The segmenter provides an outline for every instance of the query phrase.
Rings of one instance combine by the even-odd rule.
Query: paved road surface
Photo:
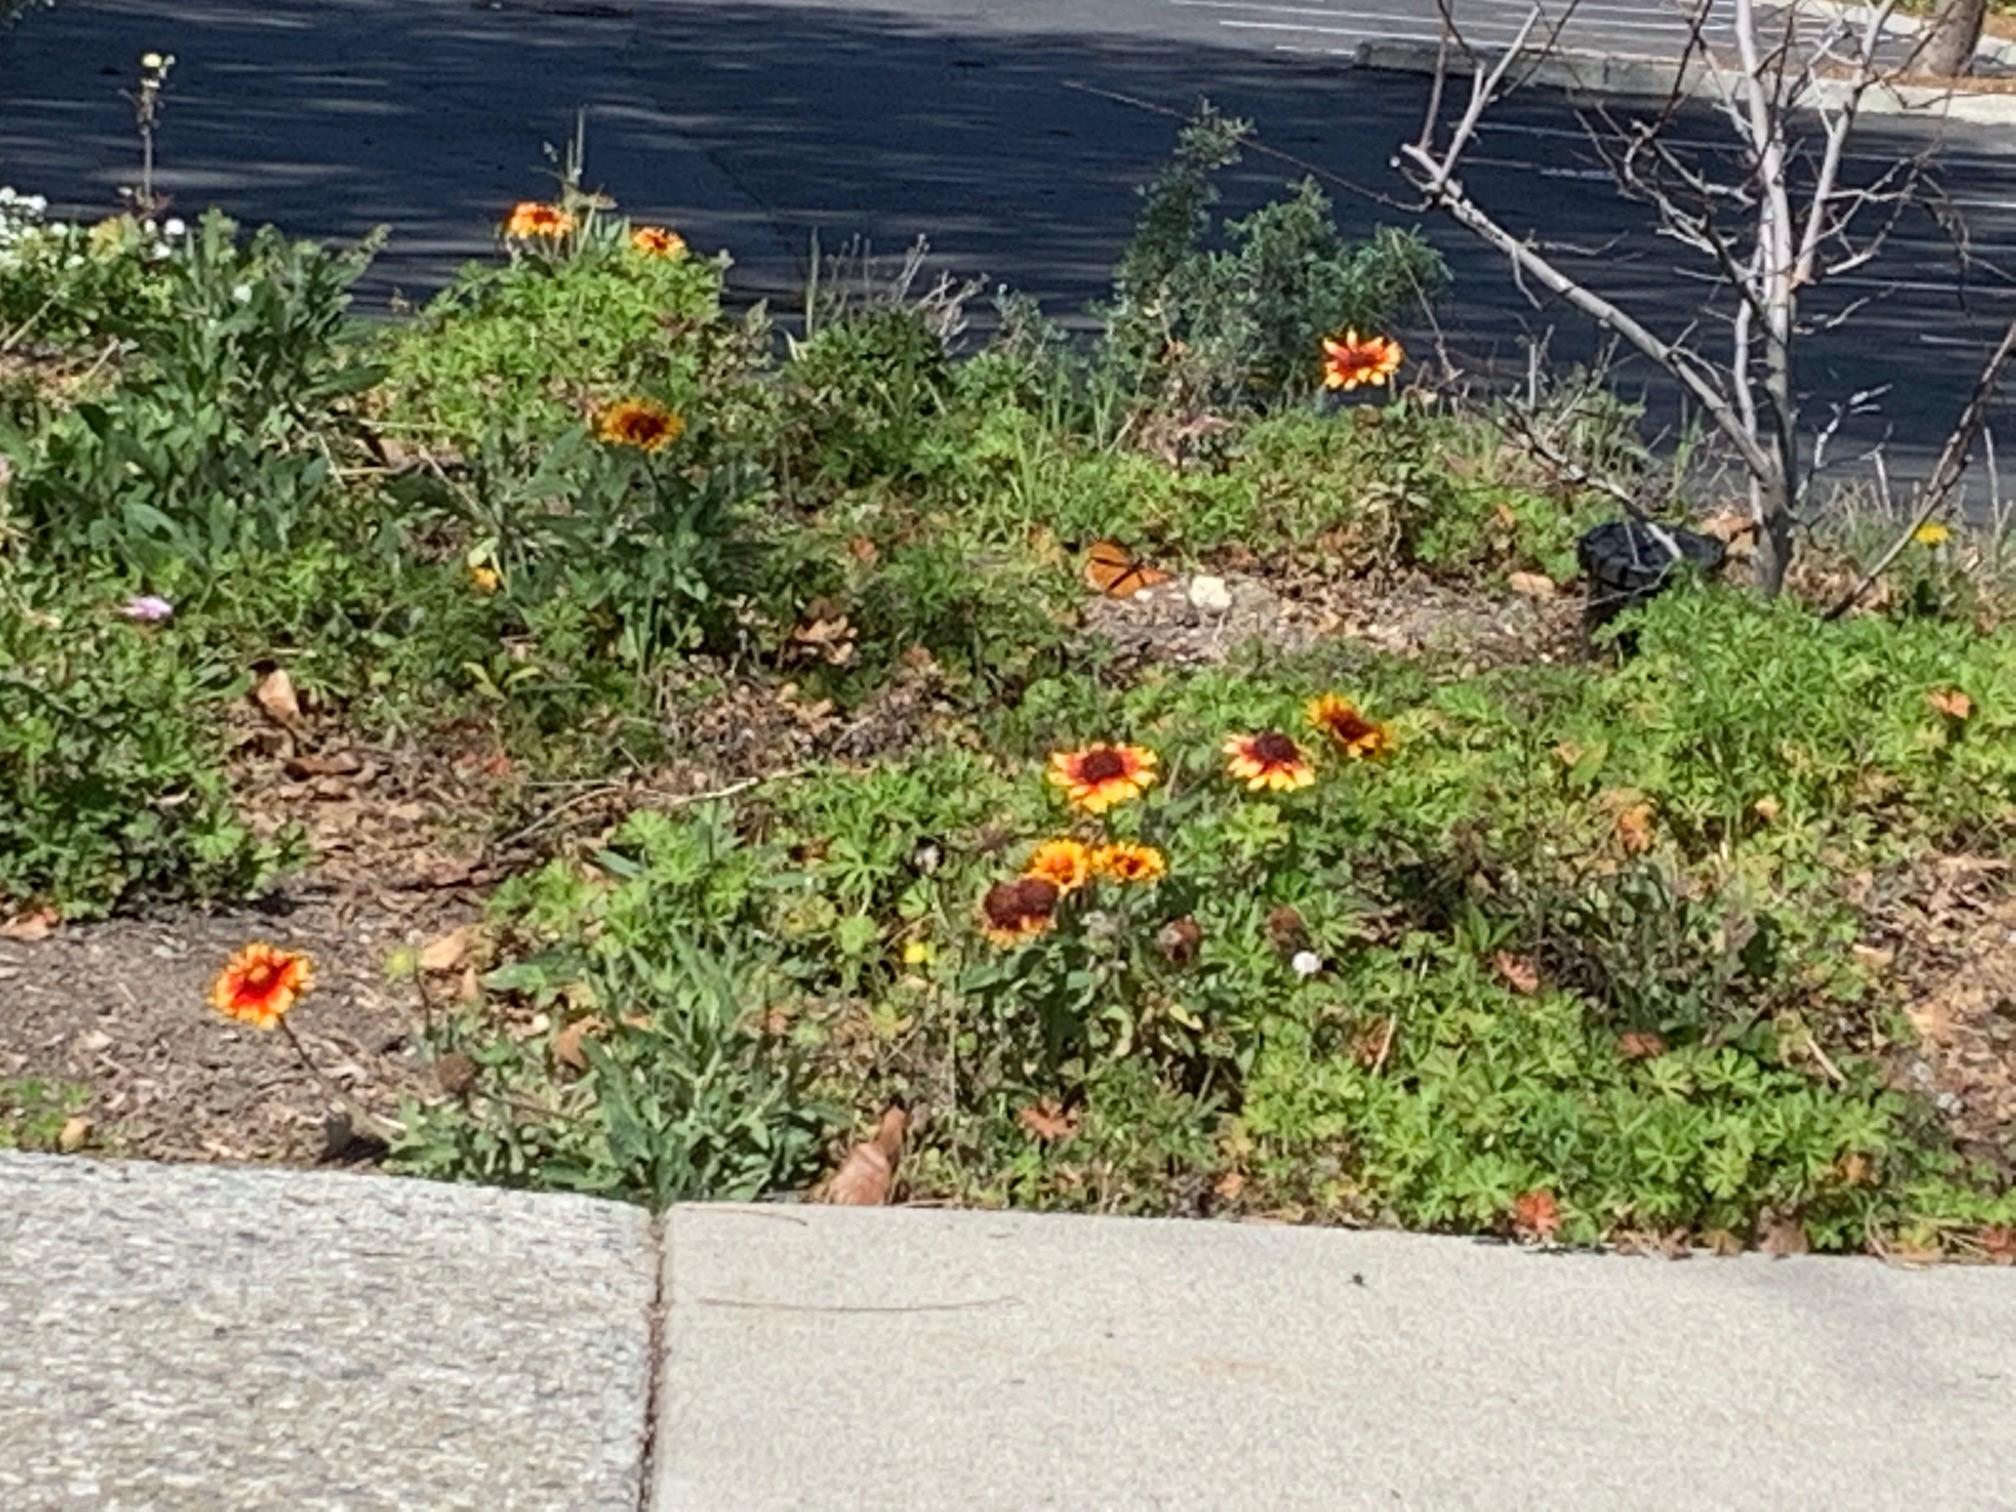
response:
[[[1352,70],[1326,50],[1357,45],[1359,32],[1432,32],[1433,0],[1263,0],[1135,0],[891,0],[877,7],[820,0],[554,0],[489,6],[449,0],[68,0],[0,42],[0,174],[76,207],[106,207],[135,157],[117,92],[140,50],[163,46],[180,56],[162,144],[166,181],[185,207],[210,201],[305,232],[353,234],[382,221],[396,234],[372,295],[430,287],[458,260],[482,252],[501,206],[539,186],[540,144],[565,137],[576,105],[589,108],[591,173],[637,211],[674,220],[702,245],[732,248],[741,292],[792,298],[815,230],[829,248],[860,232],[891,252],[925,232],[945,264],[1024,287],[1064,311],[1099,294],[1134,210],[1131,189],[1166,152],[1173,123],[1113,95],[1180,110],[1200,94],[1258,122],[1268,140],[1380,195],[1402,191],[1387,161],[1421,117],[1424,80]],[[1886,384],[1885,409],[1846,433],[1857,444],[1885,438],[1919,460],[1933,451],[1978,359],[2016,302],[2015,286],[1977,277],[1962,286],[1948,237],[1918,213],[1879,263],[1842,281],[1831,299],[1868,301],[1853,327],[1820,343],[1805,376],[1816,407]],[[1711,317],[1714,289],[1638,209],[1619,203],[1583,141],[1581,121],[1558,97],[1532,94],[1496,115],[1468,174],[1480,199],[1514,225],[1572,243],[1605,292],[1644,304],[1667,332]],[[1458,278],[1442,320],[1459,352],[1517,365],[1520,341],[1562,318],[1524,303],[1499,261],[1448,224],[1428,222]],[[1956,133],[1946,160],[1952,204],[1970,220],[1977,253],[2016,265],[2016,132]],[[1669,26],[1654,1],[1605,0],[1589,12],[1593,43],[1618,50]],[[1865,181],[1937,132],[1933,124],[1889,119],[1865,130],[1850,168]],[[1338,190],[1343,216],[1361,224],[1414,221],[1410,211]],[[1569,360],[1592,350],[1586,328],[1569,316],[1553,349]],[[1465,17],[1501,29],[1514,0],[1466,0]],[[1256,162],[1236,187],[1240,199],[1279,183],[1286,170]],[[1713,121],[1687,127],[1715,151]]]
[[[678,1208],[657,1224],[632,1207],[364,1176],[163,1166],[0,1154],[0,1503],[13,1512],[80,1507],[556,1509],[578,1512],[734,1512],[746,1508],[1388,1508],[1747,1509],[2007,1506],[2016,1477],[2016,1271],[1891,1269],[1871,1260],[1653,1260],[1535,1254],[1455,1239],[1218,1223],[791,1207]]]

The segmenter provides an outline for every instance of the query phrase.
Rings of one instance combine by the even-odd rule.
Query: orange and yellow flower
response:
[[[1227,773],[1254,791],[1290,791],[1308,786],[1315,781],[1315,771],[1307,754],[1294,739],[1276,730],[1257,734],[1229,736],[1222,748],[1228,758]]]
[[[1326,693],[1310,701],[1306,708],[1306,716],[1310,725],[1325,734],[1342,754],[1350,758],[1375,759],[1390,755],[1397,744],[1391,727],[1368,718],[1349,701],[1334,693]]]
[[[667,228],[656,226],[638,226],[633,229],[630,236],[630,244],[633,250],[643,255],[677,261],[687,254],[687,244],[679,234]]]
[[[1040,877],[1024,877],[1013,881],[997,883],[984,895],[980,911],[983,934],[993,943],[1004,948],[1021,944],[1054,928],[1057,906],[1063,894],[1053,882]]]
[[[1069,803],[1090,813],[1099,814],[1115,805],[1139,797],[1156,779],[1157,755],[1143,747],[1097,742],[1077,750],[1053,753],[1049,761],[1048,781],[1064,789]]]
[[[233,955],[214,981],[209,999],[214,1010],[264,1031],[275,1028],[297,1000],[311,989],[313,976],[309,957],[262,942],[253,942]]]
[[[1084,885],[1094,869],[1094,855],[1083,842],[1068,837],[1048,840],[1037,846],[1025,869],[1024,876],[1046,880],[1053,884],[1061,894],[1069,894]]]
[[[1361,338],[1354,329],[1347,329],[1340,337],[1322,339],[1324,385],[1327,389],[1350,391],[1362,385],[1379,386],[1387,383],[1404,361],[1404,352],[1400,345],[1389,337],[1370,335]]]
[[[1167,873],[1167,864],[1163,852],[1151,846],[1124,842],[1116,842],[1099,847],[1091,856],[1092,869],[1099,875],[1116,882],[1145,884],[1155,882]]]
[[[597,435],[606,444],[630,447],[653,455],[679,438],[685,427],[682,419],[662,406],[644,399],[625,399],[612,405],[603,412],[597,422]]]
[[[576,217],[569,211],[559,206],[542,202],[521,202],[515,206],[504,223],[503,231],[506,238],[514,240],[542,240],[557,241],[576,229]]]

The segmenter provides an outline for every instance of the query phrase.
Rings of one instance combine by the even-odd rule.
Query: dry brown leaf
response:
[[[1543,1241],[1552,1237],[1559,1227],[1561,1220],[1558,1202],[1552,1193],[1544,1189],[1536,1189],[1523,1194],[1514,1201],[1511,1211],[1511,1218],[1515,1230],[1521,1237]]]
[[[1757,533],[1758,525],[1753,515],[1745,509],[1731,508],[1710,515],[1697,522],[1695,527],[1700,533],[1722,542],[1726,545]]]
[[[1752,811],[1756,818],[1767,824],[1775,822],[1782,812],[1782,806],[1776,798],[1766,796],[1757,800],[1752,805]]]
[[[26,911],[0,923],[0,940],[23,943],[31,943],[45,939],[53,932],[61,918],[53,909],[41,908]]]
[[[1637,855],[1648,851],[1653,843],[1653,809],[1650,803],[1640,802],[1623,809],[1617,814],[1614,823],[1614,831],[1621,847],[1628,854]]]
[[[355,752],[341,751],[328,755],[310,753],[293,756],[284,763],[284,770],[287,776],[298,781],[320,778],[354,776],[363,770],[363,761]]]
[[[1497,973],[1506,984],[1522,995],[1535,995],[1540,989],[1541,981],[1537,963],[1532,958],[1501,950],[1495,953],[1493,961]]]
[[[1514,593],[1536,600],[1546,600],[1556,598],[1559,589],[1553,579],[1541,574],[1514,571],[1507,574],[1507,583]]]
[[[1971,698],[1962,690],[1950,688],[1932,691],[1926,695],[1926,701],[1936,712],[1957,723],[1963,723],[1970,719],[1975,707]]]
[[[290,676],[284,669],[276,668],[263,676],[254,689],[254,698],[259,707],[273,722],[291,730],[299,729],[303,723],[301,706]]]
[[[434,1073],[438,1084],[444,1093],[453,1096],[463,1096],[474,1088],[477,1076],[477,1065],[470,1056],[457,1052],[443,1056],[434,1063]]]
[[[586,1072],[590,1067],[585,1053],[584,1042],[590,1035],[599,1034],[609,1026],[599,1015],[590,1014],[573,1020],[562,1027],[554,1037],[551,1046],[552,1059],[558,1064],[576,1072]]]
[[[60,1152],[67,1154],[81,1150],[91,1137],[93,1125],[90,1119],[80,1115],[74,1115],[67,1119],[61,1127],[57,1137],[57,1146]]]
[[[1309,941],[1307,926],[1299,911],[1286,903],[1271,908],[1265,920],[1265,927],[1270,940],[1276,948],[1284,953],[1291,953],[1307,948]]]
[[[886,1203],[899,1159],[908,1116],[901,1107],[890,1107],[882,1113],[876,1134],[852,1149],[826,1189],[824,1202],[834,1205],[877,1206]]]
[[[857,561],[865,565],[873,565],[879,559],[879,550],[874,541],[865,535],[855,535],[849,539],[847,546],[849,553]]]
[[[1229,1170],[1222,1174],[1214,1186],[1214,1194],[1224,1202],[1236,1202],[1243,1193],[1247,1178],[1241,1171]]]
[[[1020,1110],[1016,1118],[1021,1126],[1039,1141],[1046,1143],[1061,1141],[1076,1131],[1080,1115],[1076,1109],[1067,1109],[1054,1099],[1045,1099]]]
[[[1156,934],[1156,945],[1161,954],[1173,965],[1186,966],[1196,959],[1202,940],[1201,928],[1193,917],[1185,916],[1166,923]]]
[[[1630,1031],[1619,1035],[1617,1041],[1617,1048],[1620,1055],[1627,1059],[1635,1060],[1655,1058],[1666,1053],[1667,1045],[1660,1033],[1646,1031]]]
[[[1741,1238],[1728,1229],[1719,1228],[1708,1230],[1701,1235],[1702,1244],[1710,1253],[1719,1257],[1728,1257],[1741,1254],[1745,1247]]]
[[[1796,1215],[1780,1214],[1767,1214],[1759,1223],[1757,1233],[1759,1250],[1778,1258],[1808,1254],[1810,1247],[1803,1224]]]
[[[479,927],[472,924],[461,926],[429,942],[420,950],[418,960],[421,969],[431,973],[443,973],[455,971],[464,965],[480,932]]]
[[[1979,1238],[1984,1255],[1994,1263],[2006,1265],[2016,1265],[2016,1226],[1999,1225],[1982,1229]]]

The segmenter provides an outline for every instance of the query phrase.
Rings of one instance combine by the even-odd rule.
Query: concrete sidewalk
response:
[[[2016,1273],[1991,1270],[1904,1271],[1861,1260],[1654,1261],[1544,1255],[1450,1239],[1218,1224],[786,1207],[681,1207],[659,1222],[608,1204],[362,1177],[0,1156],[0,1507],[526,1507],[530,1508],[1534,1506],[1998,1507],[2016,1502]]]

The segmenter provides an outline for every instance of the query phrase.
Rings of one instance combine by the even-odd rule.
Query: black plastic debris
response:
[[[1612,520],[1592,528],[1577,540],[1577,557],[1587,580],[1588,616],[1591,625],[1602,625],[1626,610],[1648,602],[1687,569],[1710,575],[1720,569],[1727,551],[1722,541],[1677,526],[1652,526],[1636,520]]]

